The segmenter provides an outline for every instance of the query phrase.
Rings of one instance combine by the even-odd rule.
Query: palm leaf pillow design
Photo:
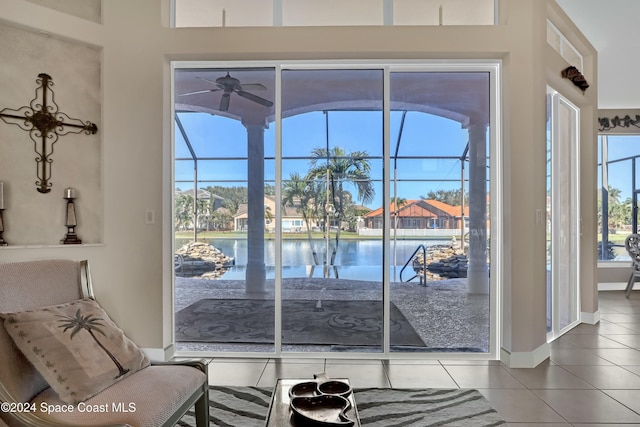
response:
[[[69,303],[16,313],[3,313],[5,328],[19,349],[36,368],[63,401],[74,404],[88,399],[121,379],[149,365],[149,361],[135,344],[125,336],[94,299],[87,298]]]

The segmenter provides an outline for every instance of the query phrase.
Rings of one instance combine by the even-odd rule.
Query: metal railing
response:
[[[415,275],[406,281],[409,282],[415,278],[419,278],[421,285],[426,285],[427,281],[426,274],[426,249],[424,245],[420,244],[412,254],[404,265],[400,272],[399,279],[400,277],[400,282],[404,282],[402,275],[404,271],[409,265],[411,263]],[[415,258],[416,254],[421,250],[422,251],[423,259],[420,273],[417,272],[420,271],[416,269]]]

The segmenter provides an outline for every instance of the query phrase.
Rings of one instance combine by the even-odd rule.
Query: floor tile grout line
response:
[[[566,418],[556,410],[538,394],[534,391],[537,390],[541,390],[539,389],[529,389],[530,392],[540,401],[563,420],[570,425],[573,426],[573,424]],[[557,390],[561,390],[563,389],[559,389]]]
[[[619,400],[604,391],[606,389],[598,389],[600,392],[604,394],[618,403],[636,414],[640,416],[640,412],[633,409]]]

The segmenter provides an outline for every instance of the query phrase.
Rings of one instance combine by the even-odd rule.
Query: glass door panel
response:
[[[391,307],[399,310],[414,326],[419,342],[410,344],[405,331],[392,321],[390,327],[391,352],[423,352],[427,351],[488,352],[490,344],[489,279],[489,176],[490,155],[489,132],[490,113],[489,96],[489,74],[485,72],[392,72],[390,76],[391,122],[391,203],[390,212],[391,262]],[[472,109],[459,107],[463,105],[475,105]]]
[[[577,189],[576,180],[577,174],[576,165],[578,156],[575,152],[577,137],[576,133],[577,119],[577,109],[561,99],[558,105],[558,138],[555,150],[557,158],[557,169],[555,169],[554,192],[556,208],[553,212],[553,235],[554,253],[564,255],[555,257],[555,286],[554,295],[557,301],[557,328],[560,333],[573,323],[578,321],[578,303],[577,294],[578,290],[577,273],[578,248],[577,233]]]
[[[275,311],[274,286],[275,245],[272,237],[275,208],[274,133],[265,123],[274,115],[273,96],[275,85],[275,68],[233,69],[190,69],[175,70],[175,224],[174,228],[175,260],[175,324],[176,346],[179,351],[248,352],[274,352]]]
[[[383,133],[382,96],[383,70],[282,70],[282,351],[383,352],[383,320],[382,289],[383,267],[382,227],[363,238],[358,232],[364,225],[365,213],[382,207]]]
[[[552,96],[548,92],[547,97],[546,143],[546,196],[545,219],[545,230],[546,270],[545,280],[546,290],[546,327],[547,333],[552,332],[552,282],[552,258],[553,250],[551,237],[552,235],[551,227],[552,221],[552,204],[553,200],[552,195],[552,126],[551,118],[552,110]]]
[[[548,234],[547,247],[547,331],[553,340],[579,321],[578,276],[578,252],[579,248],[578,217],[579,196],[578,191],[578,136],[579,110],[554,90],[548,91],[547,150],[547,230]]]

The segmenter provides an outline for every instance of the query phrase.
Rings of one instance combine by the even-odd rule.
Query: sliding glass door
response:
[[[176,338],[178,351],[276,353],[360,354],[426,355],[494,353],[497,271],[492,274],[491,253],[501,239],[490,234],[494,205],[489,197],[494,186],[495,119],[499,64],[371,64],[286,63],[270,64],[205,64],[175,63],[175,262]]]

